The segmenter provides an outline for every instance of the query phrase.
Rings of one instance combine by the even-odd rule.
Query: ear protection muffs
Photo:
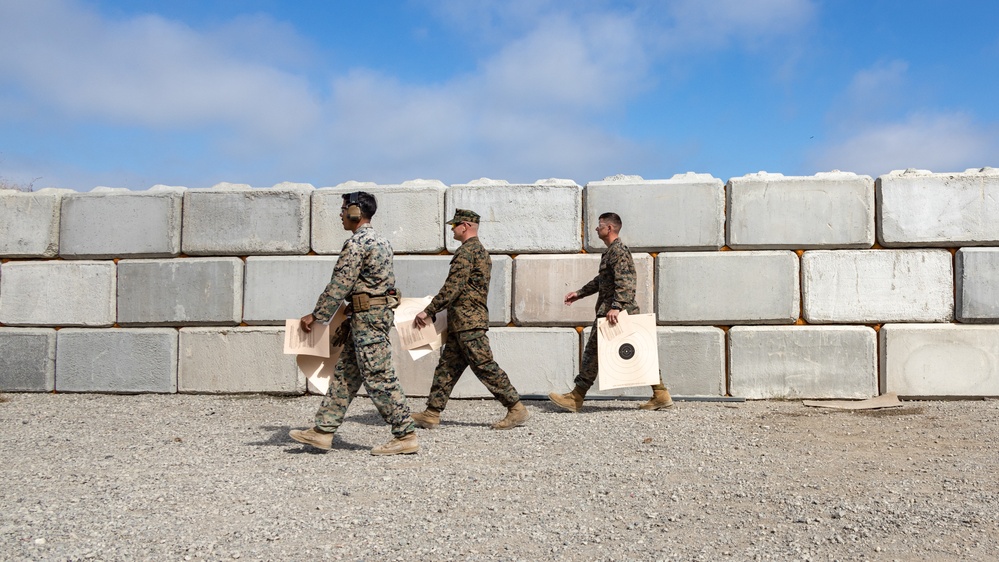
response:
[[[353,192],[348,195],[348,200],[347,204],[346,217],[353,222],[358,222],[362,219],[361,210],[359,204],[359,192]]]

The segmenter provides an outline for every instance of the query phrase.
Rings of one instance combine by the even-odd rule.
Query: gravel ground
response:
[[[420,430],[420,454],[374,458],[367,451],[391,436],[367,398],[358,397],[330,453],[305,448],[287,437],[288,429],[308,426],[319,397],[151,395],[6,394],[0,397],[0,559],[9,560],[313,560],[317,559],[384,560],[833,560],[994,559],[999,548],[999,401],[908,402],[896,410],[848,412],[806,408],[800,402],[678,403],[672,411],[644,412],[628,401],[592,401],[579,414],[561,413],[541,400],[527,403],[533,417],[525,427],[505,432],[489,431],[487,424],[502,416],[501,407],[493,401],[452,401],[439,430]]]

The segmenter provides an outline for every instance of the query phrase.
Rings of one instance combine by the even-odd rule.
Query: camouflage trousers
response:
[[[394,315],[390,308],[373,308],[365,312],[355,312],[351,320],[351,334],[344,346],[330,382],[329,388],[315,417],[315,426],[326,432],[335,432],[342,423],[349,405],[363,384],[369,397],[384,420],[391,426],[393,436],[400,437],[416,431],[405,396],[397,378],[392,364],[392,350],[388,334]]]
[[[508,408],[520,401],[520,396],[511,384],[507,375],[493,359],[486,330],[468,330],[456,333],[450,332],[435,372],[427,404],[428,408],[440,411],[444,409],[455,386],[466,367],[470,367],[475,375],[503,406]]]
[[[574,384],[585,391],[588,391],[594,383],[598,374],[598,348],[597,325],[599,318],[591,326],[590,334],[584,349],[581,366],[580,373],[574,380]],[[661,383],[652,386],[652,390],[664,390],[667,388]]]

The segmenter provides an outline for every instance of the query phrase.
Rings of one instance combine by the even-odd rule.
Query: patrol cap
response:
[[[470,210],[462,209],[456,209],[454,217],[445,223],[451,225],[463,222],[468,222],[478,224],[481,217],[476,213]]]

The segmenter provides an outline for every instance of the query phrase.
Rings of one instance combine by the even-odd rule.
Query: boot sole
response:
[[[289,433],[289,436],[295,441],[321,450],[328,451],[332,449],[332,445],[326,446],[319,444],[307,439],[298,437],[294,434]]]
[[[418,444],[417,446],[395,451],[375,451],[373,450],[369,453],[374,456],[389,456],[403,454],[416,454],[419,450]]]
[[[578,413],[579,412],[579,408],[570,407],[556,401],[550,398],[549,399],[550,401],[564,410],[574,413]]]
[[[670,403],[671,404],[649,407],[645,407],[644,405],[640,405],[639,408],[646,411],[657,411],[672,408],[674,404]]]
[[[524,425],[529,418],[529,416],[507,426],[500,426],[498,421],[496,424],[493,424],[489,427],[494,430],[509,430]]]

